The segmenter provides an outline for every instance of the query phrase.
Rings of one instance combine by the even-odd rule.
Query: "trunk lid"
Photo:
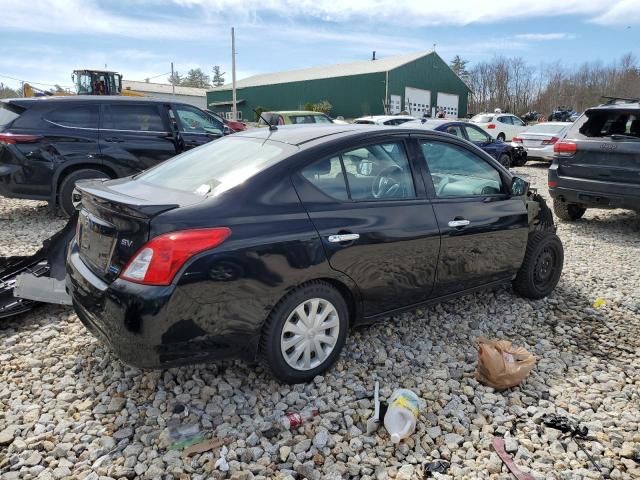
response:
[[[523,146],[528,147],[538,147],[542,146],[543,141],[547,140],[551,140],[551,138],[555,135],[547,133],[524,133],[518,136],[522,139]]]
[[[609,182],[640,185],[640,135],[638,131],[638,124],[640,116],[640,109],[630,108],[610,107],[612,108],[596,108],[589,110],[573,124],[564,140],[576,143],[576,153],[568,156],[556,155],[559,176],[581,178]]]
[[[202,196],[186,192],[157,187],[138,181],[127,179],[120,179],[106,182],[93,180],[78,183],[76,187],[82,196],[82,208],[79,215],[76,239],[79,246],[81,259],[93,273],[103,280],[109,282],[115,280],[126,264],[137,251],[149,240],[151,218],[163,212],[183,206],[192,205],[203,200]]]

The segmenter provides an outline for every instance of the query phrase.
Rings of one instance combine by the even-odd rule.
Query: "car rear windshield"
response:
[[[478,114],[473,117],[472,117],[470,121],[476,123],[488,123],[492,121],[493,119],[493,115]]]
[[[567,128],[567,125],[559,125],[541,123],[528,127],[526,131],[528,133],[546,133],[553,134],[558,133]]]
[[[162,187],[195,193],[204,196],[215,196],[240,184],[255,175],[294,153],[298,148],[284,143],[253,138],[229,136],[215,141],[177,156],[137,176],[136,180]]]
[[[16,105],[9,102],[0,102],[0,129],[6,126],[20,116],[24,112],[25,108]]]
[[[588,111],[574,123],[567,137],[577,139],[607,137],[614,135],[626,136],[640,138],[640,109],[631,109],[627,110],[619,109],[594,109]]]

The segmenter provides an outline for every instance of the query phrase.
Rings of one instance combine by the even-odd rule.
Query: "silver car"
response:
[[[546,122],[533,125],[512,139],[512,144],[523,146],[527,152],[527,159],[531,160],[552,161],[554,153],[554,145],[566,135],[567,131],[571,124],[564,122]]]

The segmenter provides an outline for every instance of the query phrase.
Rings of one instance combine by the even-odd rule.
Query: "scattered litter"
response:
[[[476,371],[476,378],[479,382],[499,390],[506,389],[520,384],[528,375],[534,367],[536,362],[536,357],[522,347],[514,347],[511,342],[504,340],[492,340],[484,338],[478,338],[478,363]]]
[[[415,431],[416,423],[420,410],[420,399],[413,391],[406,389],[396,389],[393,393],[388,403],[388,408],[384,420],[385,427],[389,433],[393,443],[398,443],[403,439],[408,437]]]
[[[299,413],[297,412],[288,412],[283,415],[280,420],[281,425],[287,430],[296,429],[306,422],[319,415],[319,411],[318,408],[314,408],[306,410]]]
[[[442,460],[438,460],[436,461],[430,462],[423,465],[423,478],[431,478],[433,473],[438,473],[443,474],[447,472],[450,466],[449,462]]]
[[[182,452],[183,457],[187,457],[191,456],[195,454],[203,453],[220,447],[226,443],[231,439],[227,438],[213,438],[190,446],[184,449],[183,454]]]
[[[204,439],[204,435],[200,432],[200,428],[198,423],[184,425],[172,426],[169,427],[169,436],[173,441],[173,442],[169,449],[176,450],[182,450],[195,444],[202,442]]]
[[[228,452],[228,448],[224,445],[221,449],[220,453],[220,457],[216,462],[214,466],[214,468],[215,468],[223,472],[225,472],[229,471],[229,465],[226,459],[226,456]]]
[[[598,297],[593,303],[593,308],[598,309],[599,309],[606,304],[606,300],[602,298]]]
[[[204,411],[195,407],[189,407],[188,405],[179,403],[173,406],[172,412],[175,414],[182,415],[186,418],[192,412],[197,415],[206,418],[210,416]]]
[[[376,380],[374,390],[374,412],[372,416],[367,421],[367,435],[370,435],[378,429],[380,422],[380,412],[379,389],[379,382]]]
[[[553,414],[548,414],[542,417],[542,421],[545,426],[556,429],[571,436],[574,441],[587,457],[596,470],[602,472],[601,468],[588,451],[584,447],[584,445],[580,439],[585,439],[588,435],[588,428],[564,416]]]
[[[519,480],[534,480],[533,475],[523,472],[515,463],[510,455],[506,452],[505,447],[505,442],[503,438],[498,437],[494,437],[492,441],[492,445],[497,454],[503,462],[515,477]]]

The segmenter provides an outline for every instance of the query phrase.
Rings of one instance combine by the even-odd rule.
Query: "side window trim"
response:
[[[427,191],[427,195],[430,201],[436,203],[455,201],[481,201],[485,198],[508,198],[510,194],[503,192],[495,194],[471,195],[466,195],[443,197],[437,197],[428,163],[420,145],[421,141],[435,141],[461,148],[470,153],[474,154],[471,150],[464,146],[454,142],[448,141],[448,139],[433,139],[428,137],[416,135],[412,135],[416,141],[419,158],[422,165],[422,176]],[[498,173],[503,187],[508,183],[505,175],[488,160],[480,156],[476,156],[479,158]]]
[[[96,115],[97,127],[85,127],[65,125],[46,118],[46,116],[56,111],[57,110],[51,110],[47,112],[42,116],[42,120],[45,122],[60,128],[81,130],[90,131],[99,131],[102,121],[101,109],[101,105],[97,104],[95,107],[96,111]],[[85,104],[70,108],[69,110],[85,107],[91,108],[93,106]]]

